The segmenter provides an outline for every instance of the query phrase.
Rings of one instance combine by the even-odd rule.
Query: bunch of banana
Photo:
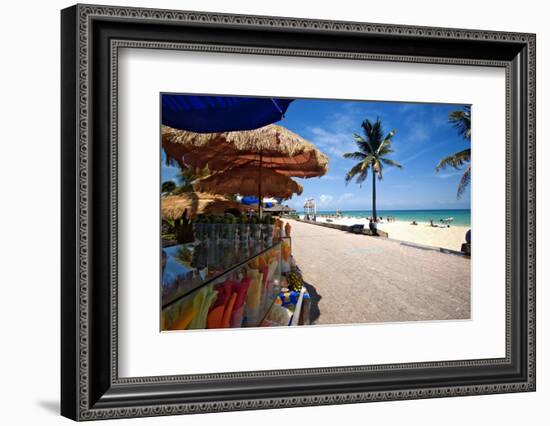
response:
[[[296,271],[292,271],[287,274],[288,288],[292,291],[300,291],[303,285],[303,279],[301,275]]]

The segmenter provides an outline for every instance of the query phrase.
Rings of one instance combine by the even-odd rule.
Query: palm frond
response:
[[[391,159],[385,158],[381,158],[380,161],[386,165],[396,167],[400,169],[404,168],[403,167],[402,165]]]
[[[375,122],[372,126],[372,139],[377,142],[381,141],[383,132],[382,125],[382,124],[378,116]]]
[[[361,162],[356,164],[346,173],[345,178],[346,184],[348,184],[357,174],[361,173],[363,164],[363,162]]]
[[[361,127],[363,128],[364,132],[366,135],[370,135],[372,132],[372,127],[373,127],[372,123],[368,118],[361,123]]]
[[[367,155],[367,154],[357,151],[356,152],[346,153],[343,154],[343,158],[356,160],[359,161],[363,161]]]
[[[374,150],[369,140],[364,138],[360,135],[354,134],[354,139],[359,150],[365,153],[372,153],[375,151]]]
[[[449,113],[448,120],[457,130],[460,135],[465,139],[470,140],[471,138],[471,106],[466,106],[461,110],[456,110]]]
[[[380,151],[378,156],[381,158],[385,157],[395,152],[393,149],[388,148],[384,148],[384,149]]]
[[[391,140],[386,140],[381,141],[379,145],[377,147],[376,153],[379,154],[390,147],[391,145]]]
[[[364,182],[367,177],[368,173],[369,165],[364,162],[360,162],[353,166],[347,173],[345,177],[346,185],[352,180],[356,177],[356,183],[361,184]]]
[[[378,145],[382,139],[382,135],[383,131],[380,119],[377,116],[377,120],[373,123],[367,119],[363,121],[362,126],[367,140],[370,144],[373,152],[377,149]]]
[[[367,178],[369,173],[368,172],[368,167],[360,173],[359,173],[356,178],[355,183],[360,185],[361,188],[362,186],[362,185]]]
[[[356,142],[365,142],[365,141],[363,137],[364,136],[358,135],[356,132],[355,134],[354,132],[353,137]]]
[[[366,155],[362,162],[363,164],[363,169],[368,169],[373,164],[376,159],[376,158],[374,155],[370,154],[367,155]]]
[[[384,147],[390,146],[392,142],[392,140],[391,140],[396,133],[397,131],[397,129],[392,129],[394,130],[390,131],[382,141],[379,148],[378,149],[379,151]]]
[[[436,172],[444,169],[448,167],[452,167],[458,169],[466,163],[470,161],[471,154],[471,150],[472,149],[468,148],[464,150],[453,154],[443,158],[436,166]]]
[[[382,180],[383,177],[382,172],[383,167],[381,161],[380,163],[380,159],[375,159],[373,163],[373,168],[378,175],[379,180]]]
[[[468,167],[462,176],[460,181],[459,184],[457,192],[457,199],[460,199],[464,193],[471,180],[471,166],[468,166]]]
[[[394,152],[395,151],[391,148],[392,146],[392,142],[390,141],[384,141],[379,147],[377,152],[379,157],[385,156]]]

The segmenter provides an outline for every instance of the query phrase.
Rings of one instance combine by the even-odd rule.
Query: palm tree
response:
[[[461,198],[467,186],[469,185],[471,177],[471,167],[470,163],[471,153],[471,148],[468,148],[461,151],[457,152],[442,159],[436,166],[436,172],[451,167],[457,169],[461,169],[466,163],[468,165],[460,180],[457,192],[457,199]],[[460,135],[470,143],[471,137],[471,106],[466,106],[461,110],[456,110],[449,113],[448,120],[457,130]]]
[[[395,151],[391,150],[392,138],[395,134],[397,130],[393,130],[384,137],[381,120],[379,118],[373,123],[367,119],[363,121],[361,125],[364,135],[354,134],[354,138],[358,148],[358,151],[343,154],[344,158],[360,161],[348,171],[345,178],[347,184],[356,177],[356,183],[361,185],[367,179],[369,170],[370,169],[372,173],[372,205],[373,219],[375,222],[377,217],[376,208],[376,175],[378,175],[378,179],[382,180],[383,165],[395,167],[402,169],[402,165],[386,157]]]

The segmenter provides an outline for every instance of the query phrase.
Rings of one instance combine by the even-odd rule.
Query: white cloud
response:
[[[311,136],[310,140],[326,153],[341,158],[344,153],[357,150],[353,137],[354,132],[361,132],[360,126],[361,122],[370,111],[365,111],[365,108],[353,102],[343,104],[339,110],[333,113],[322,122],[327,125],[308,128],[308,130]]]
[[[340,130],[327,130],[324,128],[318,127],[310,128],[310,132],[312,135],[312,142],[316,145],[323,151],[336,156],[341,157],[345,152],[353,150],[354,145],[352,132],[348,132]]]
[[[431,137],[431,133],[428,127],[424,125],[420,124],[414,124],[406,134],[406,139],[408,143],[422,142],[426,141]]]
[[[439,147],[436,145],[431,145],[426,148],[418,151],[411,155],[403,159],[397,159],[396,161],[403,166],[404,166],[408,163],[424,155],[427,153],[437,149]],[[386,167],[384,170],[384,174],[386,175],[390,172],[396,169],[397,168],[391,167]]]
[[[334,199],[333,195],[323,194],[319,196],[319,206],[321,207],[325,207],[331,203]]]

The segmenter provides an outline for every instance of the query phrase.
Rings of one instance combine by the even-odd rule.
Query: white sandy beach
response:
[[[426,222],[418,222],[418,225],[413,225],[409,222],[402,221],[388,222],[384,221],[378,224],[378,229],[388,233],[389,238],[428,246],[444,248],[457,251],[460,251],[462,243],[465,242],[465,234],[470,228],[466,226],[451,225],[450,227],[432,227]],[[349,225],[358,224],[362,224],[368,228],[368,220],[365,218],[357,218],[345,217],[338,219],[331,218],[333,224]],[[322,222],[326,222],[327,218],[318,216],[317,221]]]

